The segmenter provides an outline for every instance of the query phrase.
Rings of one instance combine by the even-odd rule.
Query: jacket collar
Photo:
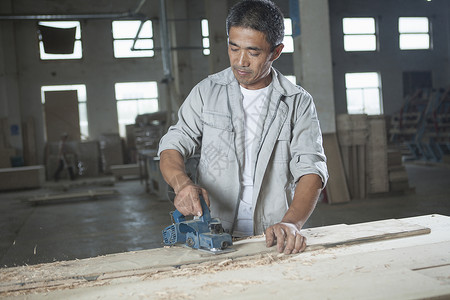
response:
[[[300,93],[304,90],[302,88],[293,84],[284,76],[277,70],[271,66],[272,77],[273,83],[273,88],[277,91],[282,95],[288,97]],[[237,82],[230,67],[222,71],[208,76],[212,81],[218,84],[223,85],[229,85]]]

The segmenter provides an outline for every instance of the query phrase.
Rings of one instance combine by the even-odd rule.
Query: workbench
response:
[[[114,299],[118,298],[131,299],[267,299],[276,297],[280,299],[426,299],[433,298],[450,299],[450,217],[437,214],[400,219],[395,219],[349,225],[342,224],[302,230],[308,240],[308,246],[305,252],[293,255],[278,254],[274,247],[266,249],[263,236],[239,241],[232,245],[237,251],[219,255],[213,255],[200,251],[177,246],[109,255],[86,259],[28,266],[0,269],[0,298],[15,299]]]

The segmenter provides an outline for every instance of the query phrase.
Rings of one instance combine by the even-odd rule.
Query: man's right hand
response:
[[[203,198],[204,198],[207,205],[210,206],[210,202],[208,196],[207,191],[199,186],[192,184],[188,184],[182,188],[177,192],[174,200],[174,204],[176,208],[179,212],[185,216],[192,215],[197,216],[201,216],[203,213],[200,201],[199,195],[202,194]]]
[[[168,184],[173,188],[176,195],[174,201],[174,205],[179,212],[186,216],[191,215],[200,216],[203,214],[200,201],[199,194],[202,194],[208,207],[210,203],[208,196],[207,191],[199,186],[195,185],[187,175],[185,170],[184,157],[176,150],[169,149],[161,152],[160,157],[160,167],[162,175]]]

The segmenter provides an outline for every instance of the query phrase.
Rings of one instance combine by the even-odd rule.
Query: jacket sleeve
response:
[[[312,97],[308,93],[304,93],[300,97],[292,130],[291,149],[292,158],[290,162],[290,169],[296,183],[299,180],[301,176],[308,174],[315,174],[320,175],[324,188],[328,179],[328,174],[326,162],[326,158],[322,144],[322,135],[314,103]]]
[[[197,84],[192,90],[180,108],[178,114],[178,122],[169,128],[167,133],[162,137],[159,143],[158,157],[162,151],[170,149],[177,150],[186,159],[194,155],[200,149],[203,128],[203,124],[201,118],[203,106],[203,102],[199,86]]]

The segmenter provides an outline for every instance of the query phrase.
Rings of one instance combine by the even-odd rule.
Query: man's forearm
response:
[[[174,190],[176,194],[184,187],[189,184],[193,184],[189,177],[187,175],[185,169],[184,159],[182,155],[176,150],[164,150],[160,155],[160,169],[164,179]]]
[[[322,189],[322,182],[319,176],[315,174],[308,174],[301,177],[295,189],[295,192],[293,200],[288,210],[282,220],[282,222],[295,224],[299,230],[304,224],[312,213],[316,205],[319,196]]]

